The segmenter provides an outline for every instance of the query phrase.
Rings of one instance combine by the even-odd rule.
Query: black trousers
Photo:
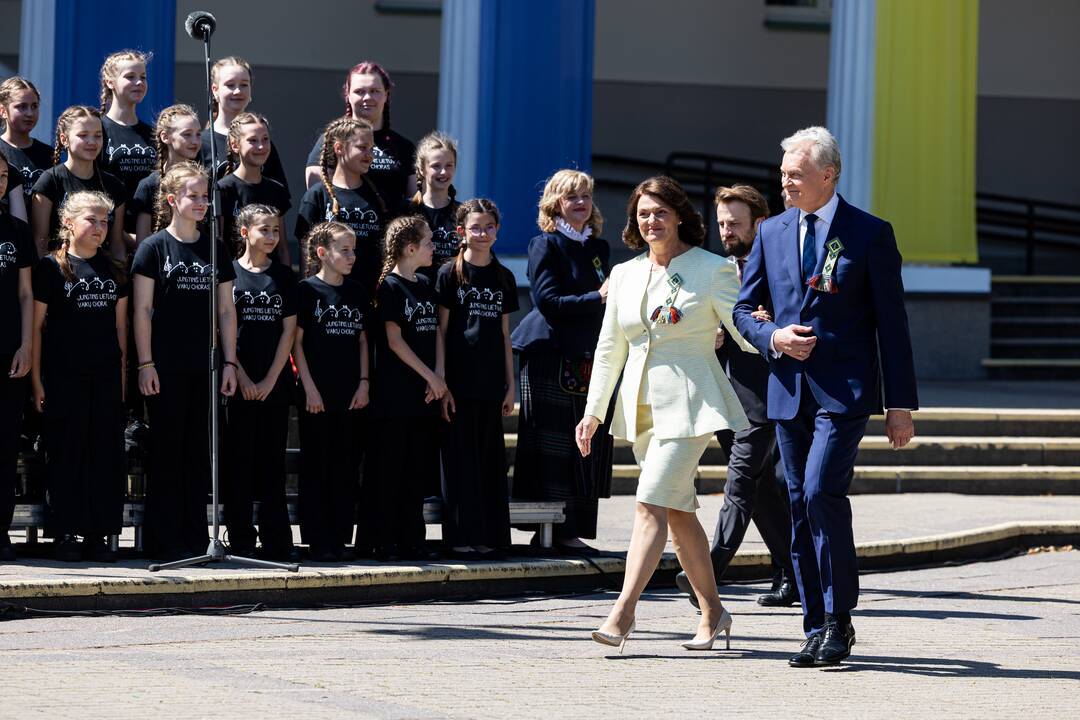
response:
[[[289,405],[285,403],[270,403],[233,397],[229,399],[226,413],[224,455],[226,459],[221,480],[230,545],[253,549],[256,539],[256,530],[253,521],[253,501],[260,501],[258,534],[264,549],[273,552],[289,551],[293,545],[286,498],[286,453]]]
[[[210,377],[208,372],[159,372],[160,394],[148,398],[150,426],[150,475],[147,483],[145,526],[147,552],[159,554],[191,553],[200,554],[205,551],[208,542],[209,440],[209,387]]]
[[[432,416],[408,418],[380,418],[372,435],[372,450],[374,463],[378,469],[375,477],[374,492],[376,525],[375,544],[377,548],[418,548],[425,540],[426,529],[423,514],[423,507],[426,491],[440,472],[439,445],[438,441],[441,419]]]
[[[301,451],[299,486],[299,506],[301,537],[315,552],[338,549],[351,541],[356,512],[359,467],[362,457],[361,446],[364,412],[360,410],[333,410],[312,414],[301,409],[299,415],[299,428]]]
[[[67,534],[96,537],[120,533],[122,525],[126,464],[124,444],[125,415],[122,396],[120,367],[115,367],[91,372],[46,374],[43,424],[48,498],[48,530],[55,537]]]
[[[18,478],[17,469],[23,411],[26,400],[28,383],[26,378],[11,379],[5,371],[0,377],[0,533],[4,533],[0,540],[0,545],[6,545],[8,541],[7,533],[10,528],[14,510],[16,485]],[[10,368],[11,357],[5,359],[7,365],[2,367]]]
[[[794,578],[791,557],[791,520],[786,488],[776,474],[777,456],[777,441],[774,423],[753,424],[747,429],[739,432],[721,431],[715,434],[729,458],[724,501],[718,517],[711,550],[711,555],[717,580],[722,577],[741,544],[751,520],[756,525],[776,565],[790,578]]]
[[[502,400],[473,400],[461,398],[456,400],[456,410],[449,424],[444,423],[442,451],[443,477],[443,538],[450,546],[471,546],[508,547],[510,543],[507,470],[501,411]]]

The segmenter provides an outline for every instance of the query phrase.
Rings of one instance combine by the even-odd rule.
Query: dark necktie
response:
[[[802,255],[802,269],[804,282],[808,282],[813,275],[817,264],[816,239],[816,232],[815,227],[817,216],[813,214],[809,214],[805,216],[807,228],[804,240]]]
[[[737,270],[737,274],[738,280],[741,286],[744,270],[746,262],[745,258],[739,258],[736,260]]]

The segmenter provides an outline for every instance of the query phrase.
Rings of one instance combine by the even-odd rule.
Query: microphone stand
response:
[[[230,562],[248,566],[299,572],[299,565],[295,563],[281,563],[226,554],[224,543],[220,539],[219,504],[219,403],[220,366],[218,360],[218,297],[217,290],[219,201],[217,187],[217,158],[216,143],[211,135],[211,171],[209,175],[209,194],[211,202],[210,247],[211,280],[210,285],[210,381],[209,385],[210,403],[210,461],[212,496],[212,535],[206,553],[200,556],[165,563],[149,565],[148,570],[152,572],[175,569],[214,562]],[[211,120],[210,132],[213,133],[210,46],[210,29],[203,28],[202,37],[204,45],[207,115]]]

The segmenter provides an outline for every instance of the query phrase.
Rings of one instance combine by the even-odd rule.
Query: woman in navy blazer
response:
[[[521,407],[514,471],[514,497],[565,502],[565,522],[555,526],[555,547],[570,553],[595,553],[581,538],[595,538],[599,497],[610,497],[612,461],[612,439],[594,445],[593,455],[583,459],[575,448],[574,426],[584,409],[592,365],[592,356],[600,331],[607,295],[610,251],[607,242],[598,237],[604,220],[592,202],[593,178],[577,170],[560,170],[548,180],[539,204],[538,224],[541,231],[529,244],[528,275],[533,307],[512,334],[513,349],[520,354]]]

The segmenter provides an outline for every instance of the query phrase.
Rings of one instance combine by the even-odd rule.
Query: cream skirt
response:
[[[699,462],[712,437],[712,433],[697,437],[660,440],[654,437],[651,406],[639,405],[637,409],[637,437],[633,446],[633,454],[641,470],[636,493],[636,501],[693,513],[699,506],[696,496],[695,482]]]

